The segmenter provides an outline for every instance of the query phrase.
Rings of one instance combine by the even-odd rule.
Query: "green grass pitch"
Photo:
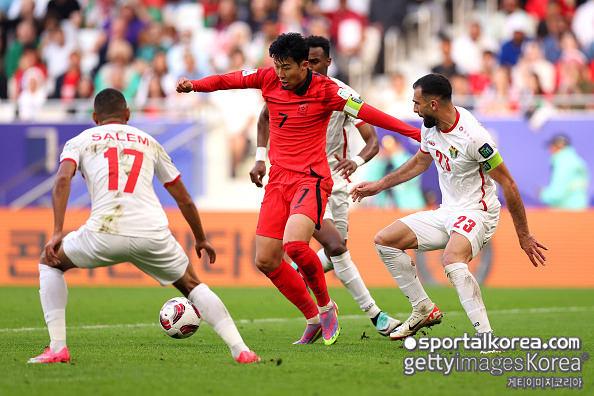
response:
[[[334,346],[326,346],[320,341],[312,345],[292,345],[300,336],[305,324],[298,311],[274,289],[244,289],[222,288],[214,289],[228,307],[245,341],[262,359],[261,363],[244,366],[234,362],[227,347],[205,322],[194,336],[183,340],[169,339],[159,327],[157,318],[160,307],[166,300],[180,294],[172,288],[70,288],[67,311],[68,343],[72,359],[70,364],[26,364],[27,359],[42,352],[49,342],[36,288],[0,288],[0,311],[3,320],[0,326],[0,394],[13,395],[171,395],[184,394],[217,395],[235,394],[282,395],[496,395],[503,393],[532,392],[506,389],[506,375],[494,376],[488,373],[452,373],[449,377],[438,373],[418,373],[410,377],[403,374],[403,359],[407,356],[428,354],[404,350],[402,342],[380,337],[345,289],[331,289],[330,293],[340,307],[341,335]],[[489,312],[492,326],[498,336],[574,336],[583,339],[582,352],[566,352],[566,356],[580,356],[584,352],[593,354],[594,289],[483,289],[483,296]],[[444,322],[427,331],[428,336],[455,336],[473,330],[452,288],[428,288],[428,293],[444,312]],[[372,295],[382,309],[402,320],[409,315],[410,305],[400,291],[395,289],[372,289]],[[555,393],[594,394],[594,360],[583,362],[583,373],[584,385],[584,391],[556,389]],[[506,356],[519,356],[520,352],[508,352]],[[525,376],[531,373],[511,373],[516,376]],[[480,355],[475,352],[462,352],[466,355]],[[544,352],[561,356],[563,352]]]

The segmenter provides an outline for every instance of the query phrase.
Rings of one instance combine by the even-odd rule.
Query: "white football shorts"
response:
[[[77,267],[89,269],[93,268],[109,266],[129,261],[139,269],[155,279],[163,286],[167,286],[180,279],[185,273],[189,260],[182,247],[175,239],[169,230],[160,237],[133,237],[109,234],[90,231],[83,225],[79,230],[69,233],[63,240],[63,248],[66,255]]]
[[[348,185],[336,190],[333,190],[329,198],[325,211],[323,219],[331,219],[345,241],[348,237],[348,218],[349,200]]]
[[[471,243],[473,258],[477,255],[485,244],[491,239],[497,227],[499,218],[499,208],[487,212],[480,210],[453,210],[440,207],[435,210],[423,211],[412,214],[399,219],[411,229],[415,234],[417,238],[419,251],[431,251],[445,248],[449,240],[451,233],[455,231],[466,237]]]

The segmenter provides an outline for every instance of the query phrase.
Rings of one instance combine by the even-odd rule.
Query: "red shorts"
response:
[[[320,228],[328,199],[331,194],[333,182],[331,177],[324,178],[316,175],[310,175],[273,166],[270,171],[269,180],[265,188],[265,194],[261,206],[256,234],[262,236],[278,239],[283,239],[285,226],[289,217],[294,214],[303,214],[310,218],[316,225],[316,230]]]

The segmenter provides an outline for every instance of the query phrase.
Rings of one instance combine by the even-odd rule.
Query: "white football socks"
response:
[[[467,263],[452,263],[444,267],[445,273],[455,288],[459,296],[460,301],[476,331],[480,333],[492,331],[483,301],[479,285],[474,276],[469,272]]]
[[[421,302],[425,305],[432,303],[422,286],[417,275],[417,269],[412,260],[405,252],[399,249],[375,244],[375,247],[381,259],[401,290],[409,300],[414,309]]]
[[[188,298],[197,308],[200,313],[203,320],[207,323],[212,326],[215,331],[225,342],[231,350],[233,358],[238,358],[241,352],[249,350],[238,331],[234,322],[224,304],[218,296],[205,284],[201,283],[190,292]]]
[[[357,268],[351,259],[350,252],[348,251],[341,255],[332,257],[330,258],[334,268],[335,273],[338,278],[353,297],[360,307],[366,313],[369,318],[373,318],[378,315],[381,311],[375,303],[363,281]]]
[[[317,254],[322,264],[323,269],[325,273],[330,271],[334,268],[333,265],[332,261],[327,257],[323,248],[317,252]]]
[[[60,270],[41,263],[38,266],[39,270],[40,288],[40,298],[45,320],[48,327],[50,338],[50,348],[52,352],[57,353],[66,346],[66,335],[65,312],[68,296],[68,291],[62,270]]]

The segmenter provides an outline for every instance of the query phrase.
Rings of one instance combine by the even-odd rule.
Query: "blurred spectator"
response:
[[[41,59],[46,63],[48,75],[53,83],[60,76],[65,73],[68,68],[69,62],[69,56],[73,49],[73,45],[66,42],[65,35],[61,28],[57,27],[52,34],[49,42],[44,43],[41,47]]]
[[[468,77],[471,91],[474,95],[478,95],[482,94],[485,90],[491,83],[491,77],[496,69],[499,65],[497,59],[492,51],[487,50],[482,52],[482,66],[481,70],[477,73],[471,74]]]
[[[439,73],[443,75],[449,79],[454,75],[459,73],[458,69],[456,64],[452,58],[452,52],[451,54],[452,44],[450,39],[444,35],[440,36],[441,47],[442,59],[441,63],[431,68],[432,73]]]
[[[80,66],[81,62],[81,53],[76,50],[70,53],[68,57],[68,65],[66,71],[56,79],[55,88],[51,98],[58,98],[66,103],[70,103],[76,96],[77,87],[81,78],[82,74]]]
[[[144,108],[150,98],[164,98],[174,93],[177,76],[168,73],[166,57],[164,52],[158,52],[154,57],[151,63],[151,67],[146,70],[142,75],[138,88],[135,100],[136,107]]]
[[[29,44],[24,47],[23,52],[19,60],[18,68],[17,69],[9,81],[8,92],[9,99],[16,99],[20,94],[24,85],[23,77],[25,72],[31,68],[37,68],[43,75],[45,84],[45,78],[47,74],[45,66],[41,61],[36,47],[32,44]]]
[[[531,75],[536,74],[543,93],[553,93],[555,89],[555,69],[553,64],[544,58],[542,51],[537,42],[532,41],[525,44],[523,53],[516,64],[512,69],[512,78],[513,84],[516,90],[521,91],[525,90],[528,84],[528,80],[532,79]]]
[[[548,30],[548,34],[543,39],[544,54],[546,59],[555,64],[561,55],[561,38],[565,32],[571,31],[569,21],[564,17],[558,14],[550,25]]]
[[[18,67],[23,50],[27,45],[36,47],[38,42],[38,38],[35,24],[30,20],[23,20],[17,25],[16,32],[16,39],[10,43],[7,48],[4,60],[4,69],[5,75],[8,79],[12,77]]]
[[[452,86],[452,93],[454,101],[459,105],[469,110],[473,110],[475,106],[474,99],[472,95],[471,88],[469,81],[466,75],[460,74],[455,74],[450,77],[450,82]]]
[[[588,0],[577,8],[573,18],[572,27],[573,32],[575,33],[579,42],[583,48],[589,48],[594,42],[594,0]]]
[[[213,74],[210,67],[208,57],[206,52],[200,45],[203,43],[194,43],[194,33],[187,29],[180,32],[178,40],[169,49],[166,55],[168,68],[175,77],[187,76],[187,72],[193,75],[200,76],[192,79],[201,78]],[[187,55],[191,56],[191,65],[187,62],[190,60]]]
[[[565,209],[581,210],[588,208],[588,195],[589,173],[585,161],[581,158],[570,144],[569,139],[564,135],[556,135],[549,143],[548,147],[551,153],[551,163],[552,171],[549,185],[542,190],[539,195],[542,202],[551,207]]]
[[[518,108],[518,93],[512,88],[509,71],[506,67],[500,66],[493,71],[490,85],[479,98],[479,111],[485,114],[496,115],[509,115],[517,112]]]
[[[47,4],[47,13],[53,11],[59,16],[60,20],[69,19],[71,14],[72,13],[80,10],[80,6],[77,0],[50,0]]]
[[[247,178],[248,172],[240,172],[239,169],[242,163],[246,159],[250,148],[252,132],[256,130],[256,121],[263,104],[262,98],[256,90],[222,90],[214,92],[209,95],[209,100],[213,103],[220,113],[221,127],[227,135],[229,145],[231,177],[235,178],[241,175]],[[231,62],[229,66],[228,72],[244,69],[246,60],[242,52],[238,47],[231,51]],[[229,109],[233,109],[233,114],[229,117]]]
[[[496,51],[499,47],[496,41],[482,34],[482,30],[478,22],[474,21],[470,23],[467,35],[454,39],[452,43],[451,56],[453,61],[457,66],[460,73],[467,74],[476,74],[480,72],[482,68],[482,55],[485,50]]]
[[[274,22],[278,18],[277,11],[278,5],[278,1],[274,0],[252,0],[250,3],[249,17],[248,22],[253,32],[257,32],[263,29],[263,25],[270,21]]]
[[[546,19],[550,12],[549,8],[551,4],[555,4],[558,9],[560,14],[568,17],[572,17],[575,11],[576,4],[576,0],[526,0],[524,9],[538,21],[542,21]]]
[[[491,18],[489,18],[489,36],[501,43],[507,42],[512,39],[514,30],[519,28],[529,37],[536,37],[536,22],[534,18],[521,8],[519,0],[500,0],[500,10]]]
[[[510,67],[516,64],[522,52],[524,43],[527,42],[527,30],[524,23],[519,15],[515,15],[509,19],[509,26],[513,34],[511,39],[502,45],[500,52],[499,63],[503,66]]]
[[[389,114],[398,118],[411,119],[416,119],[418,116],[414,113],[412,99],[414,92],[412,85],[407,82],[403,74],[399,72],[397,72],[391,75],[389,89],[380,89],[377,100],[380,108]]]
[[[126,40],[119,40],[110,43],[107,53],[108,62],[101,66],[95,77],[95,88],[97,93],[106,88],[111,87],[116,89],[123,93],[128,103],[132,101],[137,91],[140,78],[138,71],[131,63],[133,52],[132,46]]]
[[[548,0],[546,3],[545,15],[544,18],[541,18],[537,26],[536,36],[540,41],[549,34],[551,30],[555,30],[555,24],[557,23],[557,19],[562,16],[561,11],[560,3],[556,0]]]
[[[580,51],[575,35],[569,31],[563,34],[561,38],[561,46],[562,50],[560,58],[555,65],[556,73],[556,81],[557,93],[573,95],[591,94],[593,91],[593,84],[589,77],[587,63],[587,59],[584,54]],[[566,101],[565,105],[575,109],[584,109],[584,103],[575,102],[571,97]]]
[[[251,51],[253,61],[256,68],[273,66],[273,62],[269,54],[268,50],[271,44],[278,35],[277,23],[272,19],[268,19],[261,25],[262,29],[254,34],[254,37],[252,42]]]
[[[34,66],[29,68],[23,73],[22,80],[22,90],[18,96],[17,107],[19,119],[25,121],[32,121],[39,115],[43,106],[47,100],[47,92],[45,88],[45,75],[42,70]]]
[[[139,34],[139,45],[135,56],[149,63],[152,61],[156,53],[160,51],[165,51],[168,49],[162,44],[163,34],[163,26],[159,23],[153,22]]]

